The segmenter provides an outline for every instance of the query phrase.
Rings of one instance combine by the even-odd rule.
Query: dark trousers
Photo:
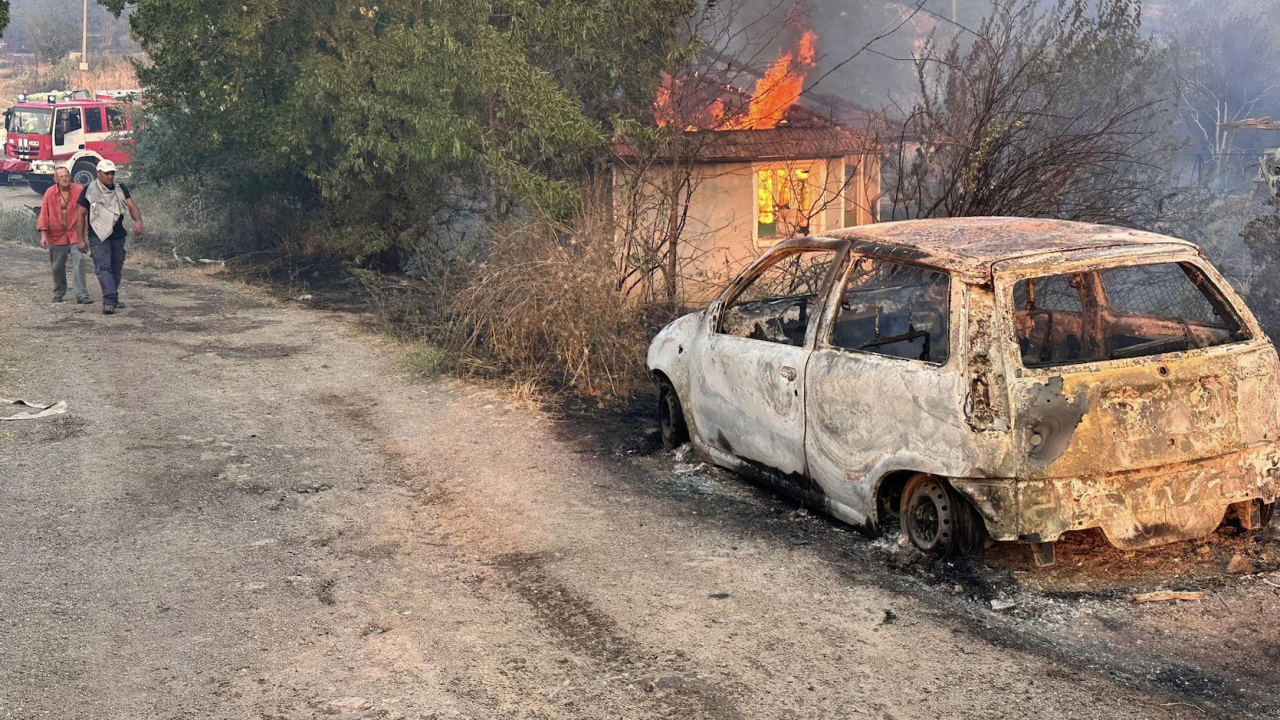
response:
[[[90,238],[90,250],[95,268],[95,272],[101,288],[104,306],[115,306],[118,301],[118,291],[121,280],[123,267],[126,255],[124,239],[102,241]]]
[[[68,260],[70,260],[73,282],[73,288],[77,299],[86,299],[90,297],[86,284],[86,270],[87,258],[73,245],[51,245],[49,249],[54,285],[53,297],[56,301],[60,301],[67,292],[67,282],[66,275]]]

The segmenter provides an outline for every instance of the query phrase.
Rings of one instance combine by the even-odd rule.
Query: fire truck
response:
[[[132,160],[132,124],[130,108],[139,96],[138,91],[112,91],[95,93],[76,91],[72,93],[47,93],[37,97],[18,96],[16,104],[4,113],[6,134],[4,164],[0,171],[23,176],[31,189],[41,194],[54,184],[54,168],[62,166],[71,170],[74,182],[85,186],[94,179],[98,162],[106,158],[122,166]]]

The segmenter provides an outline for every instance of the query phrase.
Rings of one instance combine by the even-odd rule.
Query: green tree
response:
[[[320,0],[139,0],[131,22],[134,33],[153,63],[138,70],[153,99],[154,129],[141,137],[147,170],[159,179],[196,173],[220,179],[222,189],[245,196],[277,190],[316,208],[316,222],[332,236],[358,237],[351,254],[365,255],[410,242],[446,201],[446,187],[459,181],[482,189],[501,206],[517,200],[563,216],[573,205],[576,183],[593,160],[603,154],[619,120],[645,113],[666,59],[684,43],[677,20],[697,10],[695,0],[382,0],[365,4]],[[125,0],[103,0],[112,10],[122,11]]]

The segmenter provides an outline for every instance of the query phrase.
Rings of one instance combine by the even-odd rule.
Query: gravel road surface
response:
[[[0,244],[0,397],[69,402],[69,413],[44,420],[0,423],[0,717],[114,720],[354,718],[759,718],[1188,718],[1273,715],[1277,680],[1274,534],[1190,545],[1165,556],[1066,547],[1062,570],[1032,573],[1014,549],[995,548],[985,562],[955,565],[926,562],[890,538],[873,541],[727,474],[660,452],[649,419],[576,419],[516,407],[497,392],[454,381],[412,379],[397,366],[395,347],[366,331],[357,316],[316,310],[214,277],[130,260],[119,315],[104,317],[98,307],[48,303],[47,258],[36,249]],[[1141,605],[1123,599],[1129,591],[1167,586],[1200,587],[1209,595],[1200,603]],[[1251,572],[1224,570],[1240,554]]]

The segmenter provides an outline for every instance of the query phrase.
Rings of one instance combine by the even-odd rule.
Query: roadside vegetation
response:
[[[39,241],[38,233],[35,229],[35,224],[33,215],[30,211],[15,209],[0,210],[0,238],[19,241],[24,244],[37,245]]]
[[[152,99],[136,162],[157,252],[182,259],[214,258],[298,289],[339,276],[410,349],[405,362],[419,373],[472,373],[614,403],[648,390],[643,353],[651,333],[686,306],[678,292],[681,207],[692,187],[676,183],[661,228],[619,222],[610,199],[610,163],[621,143],[670,159],[682,126],[654,127],[654,100],[664,81],[775,57],[779,29],[813,21],[747,0],[598,0],[587,3],[517,3],[477,0],[435,4],[404,0],[338,6],[304,1],[102,0],[115,13],[130,11],[132,32],[147,60],[135,66]],[[1194,3],[1160,14],[1161,34],[1145,33],[1143,5],[1135,0],[996,0],[983,18],[963,19],[962,30],[939,24],[896,61],[916,82],[880,111],[876,141],[885,151],[884,219],[997,214],[1089,220],[1176,233],[1204,243],[1228,271],[1278,255],[1273,238],[1263,211],[1242,199],[1254,186],[1237,137],[1197,137],[1212,104],[1246,97],[1253,114],[1280,113],[1280,94],[1248,77],[1222,74],[1225,35],[1193,31],[1206,14],[1224,28],[1264,27],[1277,13],[1245,0]],[[1280,45],[1274,34],[1251,33],[1248,52],[1270,56]],[[832,50],[826,66],[867,52],[854,48]],[[1257,276],[1234,273],[1244,290],[1263,294]],[[882,3],[854,3],[849,12],[883,13]],[[1210,156],[1188,167],[1188,147]]]

